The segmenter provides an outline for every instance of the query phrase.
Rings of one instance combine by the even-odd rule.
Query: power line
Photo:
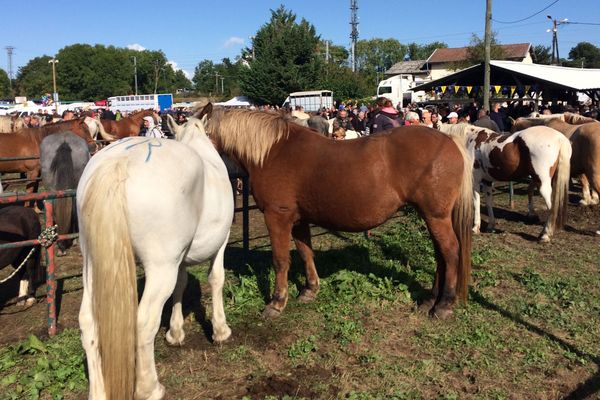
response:
[[[556,0],[541,10],[525,18],[513,21],[500,21],[492,18],[492,21],[503,24],[509,24],[521,22],[531,18],[541,13],[555,4],[560,0]]]
[[[568,24],[572,24],[585,25],[589,25],[600,26],[600,23],[595,23],[579,22],[573,22],[569,21]]]

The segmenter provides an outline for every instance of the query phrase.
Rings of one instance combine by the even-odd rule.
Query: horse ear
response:
[[[177,139],[179,139],[181,132],[182,128],[176,122],[173,117],[169,114],[167,114],[167,124],[169,128],[169,129],[174,135]]]
[[[212,116],[213,106],[210,102],[207,104],[202,108],[198,110],[194,113],[193,117],[197,118],[201,120],[205,115],[209,120]]]

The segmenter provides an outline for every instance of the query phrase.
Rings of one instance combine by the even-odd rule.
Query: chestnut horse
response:
[[[133,113],[126,117],[118,121],[102,119],[101,122],[106,132],[114,136],[118,139],[130,136],[138,136],[141,128],[143,118],[147,116],[154,116],[154,110],[148,109]],[[155,117],[155,123],[160,125],[160,121],[156,121]]]
[[[513,125],[513,130],[536,125],[543,125],[551,127],[557,130],[563,134],[570,140],[573,150],[573,155],[571,159],[571,174],[574,176],[580,176],[582,184],[583,194],[582,205],[597,204],[600,190],[600,124],[597,120],[570,113],[563,114],[543,115],[536,118],[518,118]],[[590,196],[590,183],[593,192],[595,196]],[[600,229],[595,233],[600,234]]]
[[[475,217],[473,231],[479,233],[481,220],[479,207],[480,199],[478,191],[481,184],[483,184],[489,220],[488,229],[493,231],[495,223],[492,200],[492,184],[496,181],[508,181],[525,179],[531,175],[532,181],[529,187],[529,215],[534,214],[533,201],[533,191],[537,186],[551,213],[540,236],[540,241],[548,242],[556,229],[561,229],[565,223],[568,197],[569,169],[569,161],[571,154],[571,144],[559,131],[543,126],[532,127],[512,134],[500,134],[488,129],[464,123],[459,124],[442,124],[439,130],[452,136],[462,137],[474,160],[473,192]]]
[[[25,128],[14,134],[0,135],[0,158],[5,157],[39,157],[40,153],[40,143],[47,136],[59,132],[70,131],[85,140],[91,151],[96,150],[96,144],[89,132],[92,129],[97,129],[97,122],[90,118],[79,119],[49,124],[39,128]],[[40,175],[40,164],[39,159],[30,159],[32,160],[0,161],[0,172],[7,172],[26,173],[28,181],[27,186],[27,192],[36,192],[38,187],[37,179]]]
[[[319,289],[319,278],[315,267],[309,224],[313,223],[332,230],[362,232],[382,224],[407,203],[416,206],[426,223],[433,240],[437,262],[437,269],[431,297],[420,308],[439,318],[450,317],[456,298],[466,301],[470,271],[471,233],[473,208],[472,197],[472,163],[463,146],[441,132],[422,126],[397,128],[387,133],[345,141],[331,140],[316,132],[288,121],[279,115],[257,111],[237,110],[216,110],[208,122],[208,129],[217,147],[238,161],[249,174],[256,204],[263,213],[271,240],[276,278],[274,293],[263,314],[266,318],[280,315],[288,300],[288,272],[290,265],[289,242],[292,237],[305,264],[306,284],[299,297],[300,302],[314,300]],[[346,171],[343,180],[338,178],[340,169]],[[355,167],[347,171],[348,164]]]

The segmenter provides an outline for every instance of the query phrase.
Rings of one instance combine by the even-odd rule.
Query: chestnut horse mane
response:
[[[217,109],[213,113],[208,122],[208,127],[207,131],[219,141],[226,152],[231,152],[250,163],[261,166],[273,145],[283,138],[288,138],[290,128],[286,119],[278,114],[252,110],[242,109],[225,110]]]

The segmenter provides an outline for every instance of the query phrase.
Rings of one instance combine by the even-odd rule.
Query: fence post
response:
[[[56,293],[57,285],[55,273],[55,242],[50,247],[46,248],[46,256],[47,264],[46,268],[47,274],[47,298],[48,320],[48,332],[49,336],[54,336],[57,331]],[[53,212],[54,200],[49,200],[44,200],[44,205],[46,220],[46,229],[54,225],[53,217]]]

